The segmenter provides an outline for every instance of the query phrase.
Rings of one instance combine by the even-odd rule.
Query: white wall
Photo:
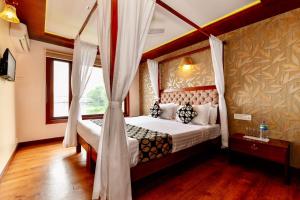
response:
[[[46,71],[45,73],[46,65],[45,50],[48,49],[64,52],[71,53],[71,49],[61,47],[33,40],[31,40],[31,49],[29,53],[20,54],[17,59],[17,63],[23,63],[17,69],[16,96],[17,122],[17,134],[19,142],[30,141],[63,136],[66,125],[65,123],[47,125],[45,124],[46,96]],[[134,81],[133,86],[130,91],[130,115],[139,115],[139,81],[137,76]]]
[[[16,138],[16,126],[15,103],[15,82],[10,82],[0,78],[0,174],[2,173],[4,168],[14,151],[17,143]],[[9,35],[9,24],[1,19],[0,21],[0,53],[1,58],[5,49],[8,48],[11,50],[15,57],[17,57],[16,53],[15,53],[10,40]]]
[[[18,56],[17,62],[22,64],[17,67],[16,80],[17,78],[16,87],[16,99],[17,121],[17,136],[19,142],[30,141],[63,136],[66,124],[63,123],[47,125],[45,122],[46,110],[46,49],[56,50],[57,51],[71,53],[71,49],[61,47],[33,40],[31,40],[31,48],[29,53],[23,53]]]

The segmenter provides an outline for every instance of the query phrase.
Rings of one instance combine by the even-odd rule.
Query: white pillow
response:
[[[209,118],[210,108],[211,107],[210,104],[205,104],[203,105],[193,105],[193,110],[197,112],[197,116],[192,119],[192,123],[194,124],[201,125],[207,125],[209,122],[210,116]]]
[[[218,105],[212,105],[211,107],[210,105],[209,112],[209,124],[215,125],[217,121],[218,107]]]
[[[160,117],[160,118],[165,119],[171,120],[175,118],[177,105],[173,103],[169,103],[165,104],[159,104],[161,112]]]

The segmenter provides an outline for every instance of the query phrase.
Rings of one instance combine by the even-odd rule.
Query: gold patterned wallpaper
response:
[[[246,126],[258,127],[258,125],[262,120],[266,121],[270,129],[269,133],[271,138],[277,138],[287,140],[292,142],[291,155],[291,165],[300,168],[300,9],[297,9],[222,35],[220,38],[226,41],[224,52],[224,67],[226,90],[226,98],[228,110],[229,124],[230,133],[239,132],[244,132]],[[165,63],[161,66],[161,84],[162,88],[178,88],[202,85],[209,85],[214,84],[214,78],[210,54],[210,50],[191,55],[196,65],[191,73],[187,73],[179,72],[177,68],[180,59],[175,60]],[[142,64],[140,70],[140,87],[141,113],[147,114],[149,108],[153,101],[153,95],[146,64]],[[205,41],[161,57],[157,59],[158,61],[202,46],[206,46],[209,42]],[[233,113],[246,113],[252,115],[252,122],[247,122],[233,119]]]

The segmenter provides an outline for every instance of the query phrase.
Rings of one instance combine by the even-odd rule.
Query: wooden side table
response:
[[[285,179],[287,183],[288,183],[290,179],[289,175],[290,149],[290,142],[281,140],[274,139],[270,139],[270,141],[266,143],[254,140],[250,140],[243,137],[245,135],[240,133],[236,133],[236,134],[231,135],[229,139],[229,146],[230,150],[234,152],[238,152],[247,155],[249,155],[278,163],[284,165],[284,169]]]

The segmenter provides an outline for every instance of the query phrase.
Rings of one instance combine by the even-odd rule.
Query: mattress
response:
[[[220,125],[202,125],[184,124],[180,122],[173,120],[167,120],[158,118],[154,118],[149,116],[141,116],[137,117],[133,117],[125,118],[126,123],[132,125],[142,127],[151,130],[163,133],[167,133],[171,135],[173,144],[172,153],[188,148],[200,143],[220,136]],[[101,131],[101,127],[92,122],[88,120],[80,120],[77,127],[78,134],[86,141],[97,151],[98,149],[99,136]],[[128,146],[131,158],[131,166],[135,166],[138,162],[139,149],[139,145],[137,140],[132,138],[128,138]]]
[[[77,131],[80,136],[97,151],[98,151],[99,138],[101,131],[101,127],[89,120],[80,120],[78,123],[77,127]],[[136,139],[130,138],[128,137],[127,141],[128,145],[128,149],[130,154],[131,164],[131,166],[135,166],[138,162],[139,150],[139,143]]]

